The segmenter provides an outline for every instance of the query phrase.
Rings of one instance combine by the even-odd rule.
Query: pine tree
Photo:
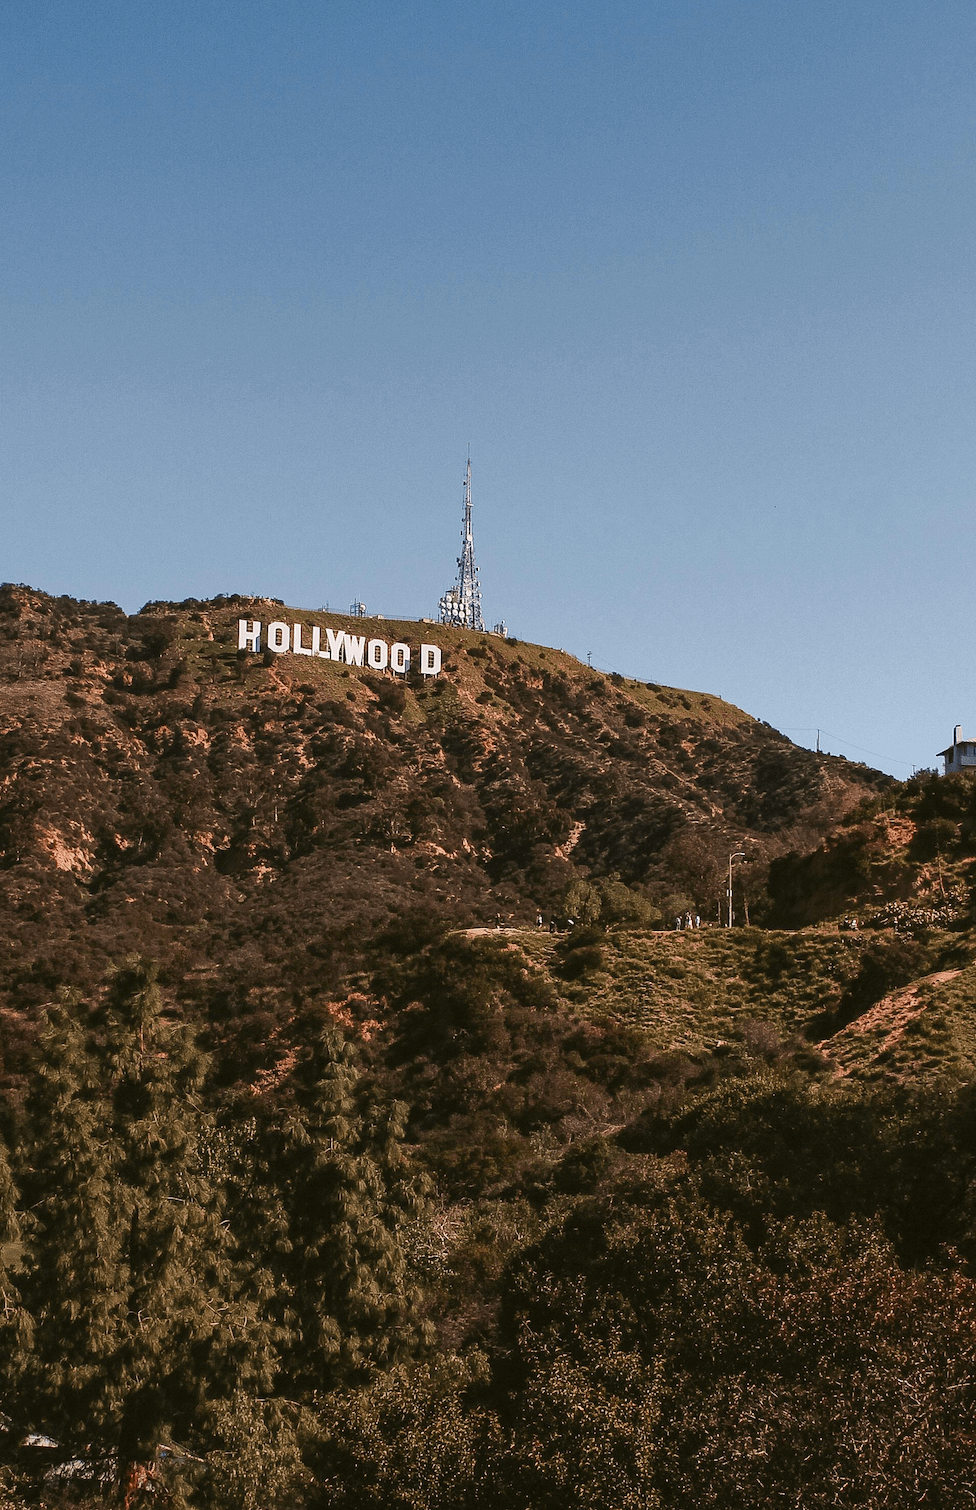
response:
[[[401,1145],[406,1109],[377,1099],[362,1090],[353,1053],[335,1030],[325,1030],[302,1069],[298,1104],[275,1138],[269,1173],[276,1189],[277,1259],[283,1322],[292,1336],[286,1363],[293,1387],[322,1391],[364,1376],[372,1366],[387,1366],[409,1353],[421,1338],[417,1293],[410,1283],[401,1230],[418,1212],[422,1198]]]
[[[106,1429],[104,1390],[100,1381],[106,1360],[112,1358],[124,1320],[124,1298],[120,1285],[120,1257],[110,1150],[107,1143],[105,1109],[98,1096],[91,1059],[78,1019],[82,1004],[67,993],[48,1013],[39,1074],[28,1102],[28,1115],[36,1132],[22,1176],[29,1213],[22,1292],[34,1323],[34,1347],[24,1379],[19,1412],[24,1425],[49,1431],[71,1443],[84,1441]]]
[[[200,1098],[207,1062],[187,1028],[164,1014],[153,968],[134,960],[115,975],[104,1003],[81,1027],[82,1006],[69,997],[50,1013],[42,1069],[30,1109],[35,1131],[29,1175],[34,1220],[28,1243],[25,1288],[35,1323],[35,1353],[25,1381],[24,1403],[71,1454],[90,1444],[131,1483],[153,1473],[159,1443],[167,1432],[187,1439],[199,1423],[210,1398],[253,1384],[268,1388],[275,1372],[263,1322],[247,1298],[247,1282],[233,1262],[232,1239],[224,1220],[226,1174],[221,1139]]]
[[[15,1273],[18,1268],[21,1249],[21,1225],[15,1188],[6,1147],[0,1140],[0,1385],[5,1411],[9,1411],[31,1347],[32,1336],[28,1314],[22,1305]]]

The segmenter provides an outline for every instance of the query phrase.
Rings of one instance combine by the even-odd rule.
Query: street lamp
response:
[[[733,886],[732,882],[733,870],[733,861],[740,859],[746,859],[745,852],[738,851],[730,853],[728,865],[728,886],[727,893],[728,915],[727,926],[731,929],[733,926]]]

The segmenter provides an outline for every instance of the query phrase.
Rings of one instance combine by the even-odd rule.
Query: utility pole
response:
[[[728,866],[728,883],[727,896],[728,914],[727,927],[731,929],[734,921],[733,904],[733,861],[746,858],[744,852],[730,852]]]

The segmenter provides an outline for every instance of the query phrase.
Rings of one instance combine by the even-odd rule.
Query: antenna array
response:
[[[457,560],[458,572],[455,584],[441,597],[439,605],[439,622],[484,632],[485,628],[481,605],[481,593],[473,546],[471,490],[471,465],[469,456],[467,463],[464,485],[464,504],[461,553]]]

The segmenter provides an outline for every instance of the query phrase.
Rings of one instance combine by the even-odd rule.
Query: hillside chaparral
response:
[[[405,675],[411,668],[411,650],[409,644],[350,634],[346,631],[298,623],[289,624],[283,621],[273,621],[267,625],[265,648],[276,653],[291,653],[343,662],[348,665],[365,666],[375,670],[389,669],[396,674]],[[241,618],[238,625],[238,649],[256,652],[262,651],[262,623]],[[442,656],[439,646],[422,643],[419,652],[419,669],[424,676],[437,676],[441,670]]]

